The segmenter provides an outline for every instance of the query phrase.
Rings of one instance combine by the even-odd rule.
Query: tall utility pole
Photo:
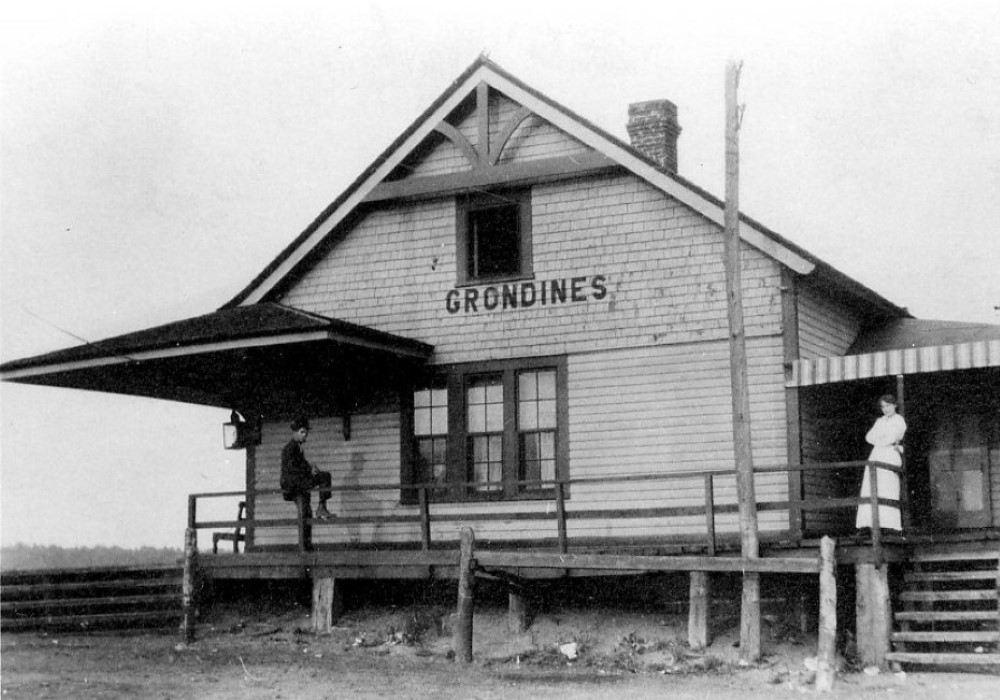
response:
[[[758,532],[752,456],[747,359],[742,300],[740,256],[738,183],[739,179],[739,131],[743,108],[738,104],[737,93],[741,66],[731,60],[727,65],[725,86],[726,104],[726,124],[725,247],[724,258],[730,337],[733,431],[742,558],[750,559],[759,557]],[[760,659],[760,574],[744,572],[741,613],[740,657],[742,662],[753,663]]]

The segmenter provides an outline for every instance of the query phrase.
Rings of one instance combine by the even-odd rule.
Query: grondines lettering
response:
[[[590,277],[578,277],[539,281],[517,282],[480,288],[474,287],[450,290],[446,296],[445,303],[448,314],[475,313],[500,309],[525,308],[601,300],[607,296],[606,275],[595,275]]]

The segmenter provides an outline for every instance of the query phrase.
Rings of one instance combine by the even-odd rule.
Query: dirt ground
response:
[[[629,608],[551,609],[540,612],[524,635],[507,632],[505,607],[496,603],[476,607],[473,663],[470,667],[456,664],[450,651],[450,607],[422,600],[403,603],[349,606],[331,635],[316,636],[309,632],[308,606],[302,603],[266,609],[241,602],[216,604],[204,616],[195,642],[185,646],[177,632],[5,633],[0,640],[0,688],[4,699],[27,698],[177,699],[314,700],[334,698],[494,699],[551,698],[703,698],[760,700],[815,694],[810,659],[815,653],[815,635],[802,636],[771,614],[764,618],[764,660],[754,667],[740,667],[736,619],[719,618],[712,647],[697,653],[686,647],[686,619],[679,615],[657,615]],[[847,663],[830,698],[879,698],[989,700],[1000,697],[1000,675],[945,673],[864,673]]]

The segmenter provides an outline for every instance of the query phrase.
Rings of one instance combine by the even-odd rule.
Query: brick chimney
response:
[[[677,143],[681,128],[678,121],[676,105],[668,100],[662,99],[629,104],[627,129],[633,147],[665,169],[673,173],[677,173]]]

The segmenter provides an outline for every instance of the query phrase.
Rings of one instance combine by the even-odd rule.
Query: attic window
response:
[[[458,283],[463,284],[524,278],[531,276],[530,193],[527,189],[513,192],[494,192],[469,196],[459,201],[457,227]]]

